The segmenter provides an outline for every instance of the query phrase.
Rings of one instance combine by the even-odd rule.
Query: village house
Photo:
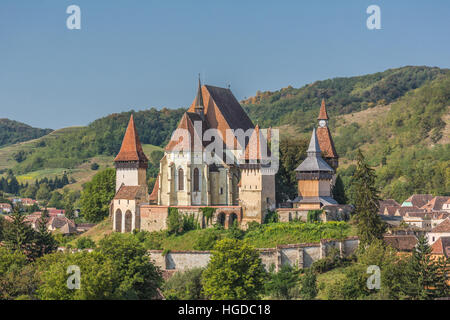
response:
[[[402,203],[402,207],[415,207],[420,208],[427,204],[429,201],[433,199],[433,195],[429,194],[414,194]]]
[[[434,259],[438,259],[442,257],[445,258],[450,258],[450,236],[446,236],[444,237],[440,237],[437,241],[433,243],[431,247],[432,251],[432,255]]]
[[[428,203],[421,207],[421,209],[425,209],[428,212],[433,212],[445,210],[444,208],[444,204],[446,204],[449,200],[450,202],[450,197],[446,196],[437,196],[433,198],[428,202]]]
[[[425,230],[431,230],[432,226],[431,219],[430,215],[425,212],[406,212],[404,216],[403,217],[403,221],[407,224]]]
[[[450,235],[450,218],[446,218],[445,220],[431,230],[428,234],[428,240],[430,244],[432,244],[436,242],[439,238],[444,237],[449,237]]]

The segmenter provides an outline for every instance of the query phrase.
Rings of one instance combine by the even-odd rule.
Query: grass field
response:
[[[356,231],[354,227],[345,222],[330,222],[318,224],[293,222],[289,223],[276,223],[263,225],[258,229],[245,232],[244,240],[257,248],[272,248],[278,245],[302,243],[316,243],[323,239],[329,238],[338,239],[356,235]],[[210,229],[202,229],[185,232],[183,235],[171,235],[169,236],[161,234],[158,237],[161,241],[162,248],[168,250],[193,250],[198,239],[205,233],[210,231]],[[96,242],[111,233],[111,223],[108,219],[98,225],[87,232],[78,237],[89,237]],[[228,231],[224,230],[217,230],[216,233],[220,239],[228,236]]]
[[[345,278],[344,270],[349,267],[343,267],[341,268],[337,268],[324,273],[317,276],[317,286],[319,290],[316,299],[323,300],[327,300],[326,289],[326,287],[331,285],[340,280]]]

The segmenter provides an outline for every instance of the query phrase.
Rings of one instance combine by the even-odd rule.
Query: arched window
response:
[[[194,184],[193,188],[194,192],[198,192],[200,190],[199,185],[199,170],[200,169],[196,168],[194,170],[194,176],[193,181],[194,179]]]
[[[180,191],[184,190],[184,173],[182,168],[179,168],[178,171],[178,190]]]

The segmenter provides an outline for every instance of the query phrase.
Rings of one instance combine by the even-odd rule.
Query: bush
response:
[[[219,234],[220,234],[217,230],[213,229],[207,229],[202,232],[194,244],[194,249],[197,250],[212,250],[216,242],[220,237]]]
[[[272,265],[269,275],[269,280],[265,284],[265,290],[266,294],[271,298],[278,298],[287,300],[292,299],[298,297],[299,270],[292,268],[290,265],[284,264],[278,272],[274,272]]]
[[[310,300],[314,299],[317,295],[318,291],[317,285],[317,281],[315,273],[310,269],[302,276],[300,281],[301,283],[300,296],[305,300]]]
[[[275,223],[279,221],[279,217],[276,211],[274,211],[268,210],[268,212],[265,217],[264,219],[264,223]]]
[[[94,249],[96,246],[95,242],[92,239],[88,237],[82,237],[76,240],[76,247],[79,249]]]
[[[202,276],[203,268],[195,268],[182,272],[176,272],[172,277],[167,280],[163,286],[163,293],[166,299],[171,300],[200,300],[205,298],[202,292],[201,277]]]
[[[91,170],[95,171],[99,169],[99,164],[95,162],[91,164]]]

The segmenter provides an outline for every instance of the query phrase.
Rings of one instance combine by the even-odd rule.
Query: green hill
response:
[[[19,122],[7,119],[0,119],[0,147],[3,146],[25,141],[38,138],[47,134],[51,132],[51,129],[46,129],[34,128],[26,124]]]
[[[378,183],[384,197],[392,197],[401,201],[413,193],[430,193],[444,195],[450,194],[450,147],[449,143],[450,117],[450,71],[441,69],[424,67],[404,67],[370,75],[348,78],[339,78],[317,82],[299,89],[290,87],[274,92],[259,93],[256,97],[250,98],[243,102],[254,121],[267,126],[280,127],[285,135],[308,138],[313,127],[317,121],[321,98],[325,97],[327,101],[327,108],[331,117],[330,126],[333,133],[336,148],[341,158],[339,172],[343,179],[351,200],[351,191],[347,189],[355,168],[353,162],[357,148],[361,148],[369,161],[377,169]]]

